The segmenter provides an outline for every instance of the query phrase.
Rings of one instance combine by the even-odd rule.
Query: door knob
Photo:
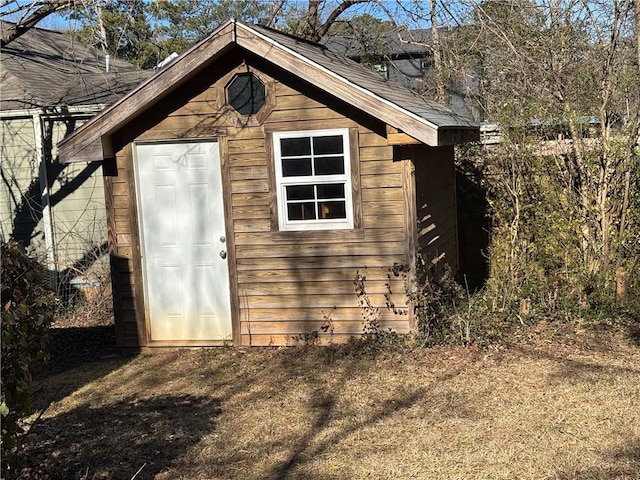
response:
[[[219,255],[222,259],[226,259],[227,255],[227,252],[225,250],[221,250],[219,253]]]
[[[225,243],[226,242],[226,238],[224,235],[220,237],[220,241],[221,243]]]

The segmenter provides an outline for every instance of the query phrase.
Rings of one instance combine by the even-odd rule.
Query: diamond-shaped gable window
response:
[[[227,94],[227,101],[236,111],[242,115],[251,115],[256,114],[265,103],[266,99],[265,85],[258,77],[251,73],[241,73],[234,76],[228,84],[226,88]]]

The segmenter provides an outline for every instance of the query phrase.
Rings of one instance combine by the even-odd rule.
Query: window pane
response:
[[[288,201],[297,200],[311,200],[315,199],[314,190],[314,185],[300,185],[298,186],[286,186],[287,198]]]
[[[311,158],[304,158],[300,159],[282,159],[282,173],[284,177],[299,176],[308,176],[312,175],[311,162]]]
[[[310,141],[310,137],[303,137],[301,138],[288,138],[280,140],[281,150],[281,156],[298,156],[309,155],[311,154]]]
[[[315,175],[327,175],[344,174],[344,157],[327,157],[323,158],[314,158],[315,166]]]
[[[227,87],[228,101],[230,105],[242,115],[249,115],[257,113],[264,104],[266,100],[265,85],[254,75],[250,73],[248,74],[238,74]]]
[[[311,202],[306,203],[291,203],[287,205],[288,220],[316,220],[315,209],[315,203]]]
[[[314,143],[314,154],[318,155],[333,154],[343,154],[343,135],[334,135],[330,136],[314,137],[313,141]]]
[[[344,184],[318,184],[317,187],[317,199],[345,199]]]
[[[346,202],[342,201],[332,201],[328,202],[323,202],[319,203],[319,210],[320,218],[327,219],[333,219],[346,218]]]

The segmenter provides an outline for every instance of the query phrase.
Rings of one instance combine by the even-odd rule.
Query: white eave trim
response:
[[[70,107],[60,106],[45,107],[16,110],[6,110],[0,111],[0,118],[31,117],[38,115],[49,118],[64,118],[69,115],[80,115],[84,114],[89,115],[94,115],[102,111],[106,108],[107,104],[96,104],[98,105],[76,106],[68,106]]]

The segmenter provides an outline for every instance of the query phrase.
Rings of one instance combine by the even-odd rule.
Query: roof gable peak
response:
[[[219,26],[208,36],[180,55],[177,59],[144,82],[60,143],[60,155],[63,161],[69,161],[91,145],[100,140],[104,146],[109,144],[105,139],[130,122],[204,70],[232,48],[238,46],[258,56],[341,100],[346,103],[431,146],[445,145],[476,139],[479,135],[478,126],[454,113],[447,108],[419,97],[415,93],[400,85],[385,81],[362,65],[332,52],[323,46],[264,26],[248,24],[231,18]],[[108,156],[114,152],[103,151],[103,156]]]

